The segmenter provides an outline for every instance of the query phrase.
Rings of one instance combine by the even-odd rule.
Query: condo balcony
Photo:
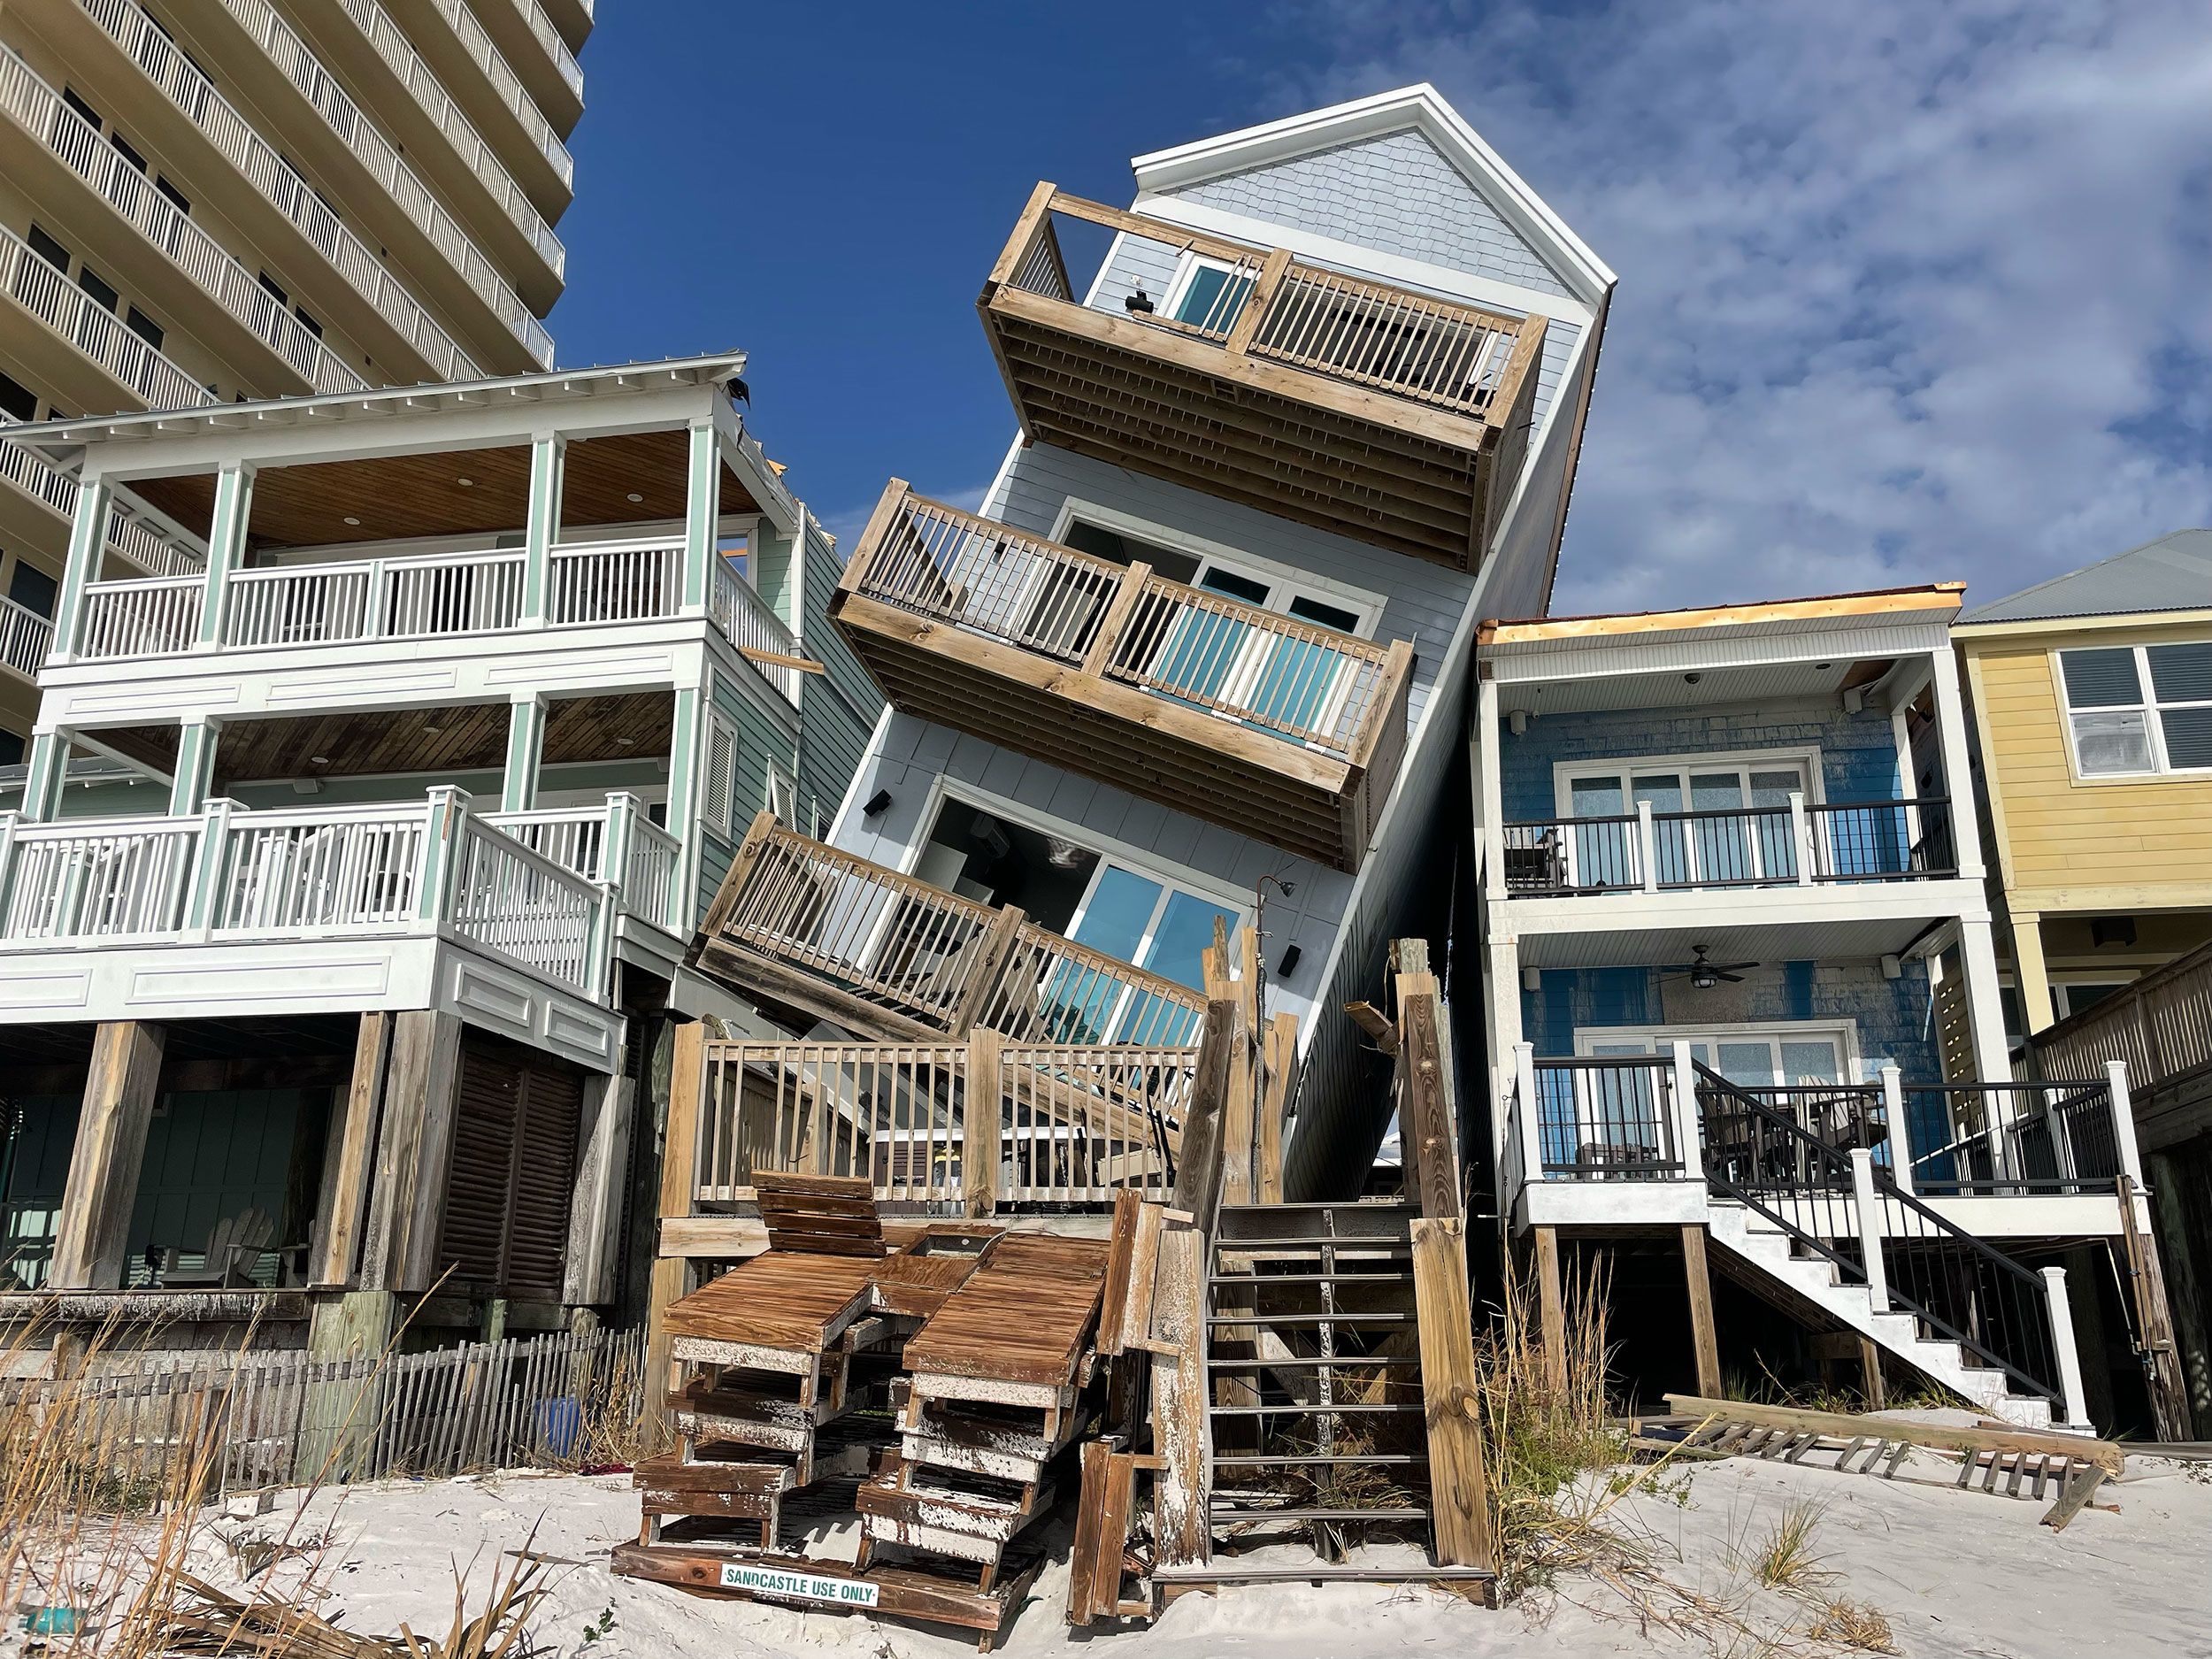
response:
[[[572,189],[574,163],[559,133],[572,126],[581,111],[580,72],[575,89],[559,84],[568,101],[557,130],[464,0],[418,0],[403,9],[419,19],[409,31],[450,92],[471,111],[479,129],[506,130],[512,134],[509,151],[565,195]],[[443,27],[426,20],[434,14]]]
[[[1123,565],[922,498],[895,479],[863,534],[832,606],[832,616],[895,706],[1346,870],[1363,858],[1404,751],[1412,657],[1409,645],[1370,641],[1165,579],[1141,562]]]
[[[288,377],[313,392],[357,391],[366,384],[362,376],[261,284],[257,276],[157,189],[153,180],[65,101],[12,50],[0,50],[0,150],[11,176],[42,199],[65,204],[72,217],[126,224],[121,235],[134,243],[134,259],[182,306],[195,291],[205,301],[189,320],[196,333],[234,343],[242,354],[265,354],[271,378]],[[187,403],[205,403],[205,388],[196,384]],[[179,271],[188,280],[183,286],[173,283]]]
[[[78,492],[76,481],[19,444],[0,438],[0,479],[9,488],[0,493],[0,526],[19,540],[41,545],[66,538],[67,522],[75,511]],[[110,517],[108,550],[142,572],[157,575],[182,575],[204,567],[204,553],[139,518],[116,514]],[[12,423],[0,418],[0,432]]]
[[[1526,454],[1546,319],[1501,314],[1297,260],[1286,250],[1254,247],[1068,196],[1041,183],[992,270],[978,304],[1026,436],[1194,488],[1279,515],[1466,571],[1479,564]],[[1092,286],[1071,280],[1060,226],[1069,223],[1114,234],[1110,262]]]

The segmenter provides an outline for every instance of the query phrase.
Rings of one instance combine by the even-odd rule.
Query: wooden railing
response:
[[[454,936],[598,1001],[606,996],[614,904],[609,887],[534,850],[472,812],[465,792],[441,787],[421,802],[250,811],[220,798],[195,816],[26,824],[0,812],[0,946],[16,951],[125,943],[173,943],[418,934]]]
[[[1505,426],[1524,411],[1533,388],[1545,319],[1508,316],[1298,261],[1285,250],[1263,250],[1041,187],[991,273],[994,284],[1078,304],[1053,219],[1058,214],[1114,230],[1125,261],[1156,268],[1194,252],[1222,267],[1220,283],[1200,291],[1187,319],[1164,314],[1176,295],[1148,293],[1127,313],[1145,325],[1217,343],[1227,352],[1273,361],[1347,384]]]
[[[1248,605],[1156,575],[1142,562],[1125,566],[925,498],[895,478],[887,488],[843,580],[847,591],[937,619],[1187,706],[1202,709],[1356,764],[1370,764],[1393,717],[1402,726],[1412,659],[1409,645],[1379,643]]]
[[[960,1043],[707,1041],[694,1176],[698,1207],[746,1202],[757,1170],[868,1176],[879,1200],[985,1215],[1000,1206],[1106,1202],[1121,1188],[1164,1189],[1194,1087],[1199,1051],[1189,1047],[1004,1044],[997,1033],[979,1027]]]
[[[843,996],[882,1010],[916,1030],[960,1035],[979,1024],[1001,1031],[1011,1044],[1123,1042],[1172,1047],[1194,1042],[1206,1002],[1199,992],[1083,946],[1028,921],[1019,910],[982,904],[795,833],[764,812],[754,821],[704,923],[706,938],[799,972]]]
[[[2033,1072],[2045,1077],[2095,1076],[2111,1061],[2124,1062],[2138,1102],[2181,1082],[2212,1074],[2212,944],[2206,944],[2145,975],[2085,1010],[2028,1038],[2027,1048]]]

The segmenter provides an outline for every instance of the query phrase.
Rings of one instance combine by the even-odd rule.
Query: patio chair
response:
[[[225,1217],[211,1228],[205,1246],[204,1264],[198,1269],[173,1269],[165,1275],[165,1288],[251,1288],[256,1284],[251,1272],[277,1231],[273,1218],[250,1207],[234,1217]]]

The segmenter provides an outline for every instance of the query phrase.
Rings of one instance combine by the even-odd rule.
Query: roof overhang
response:
[[[1478,643],[1487,656],[1516,655],[1515,647],[1552,650],[1581,643],[1596,649],[1631,640],[1649,642],[1669,638],[1707,634],[1738,639],[1827,629],[1837,625],[1921,626],[1936,620],[1947,624],[1960,607],[1964,583],[1945,582],[1906,588],[1636,613],[1484,621],[1478,627]]]
[[[1502,217],[1543,255],[1574,296],[1594,309],[1617,280],[1615,273],[1467,123],[1433,86],[1425,82],[1136,157],[1131,162],[1141,196],[1169,194],[1211,178],[1402,130],[1418,130],[1493,204]]]
[[[2201,628],[2212,626],[2212,607],[2188,609],[1982,621],[1961,619],[1954,624],[1953,632],[1962,641],[1979,641],[2003,638],[2171,628]]]

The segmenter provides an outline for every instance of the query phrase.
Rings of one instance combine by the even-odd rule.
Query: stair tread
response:
[[[1210,1509],[1210,1517],[1215,1521],[1265,1519],[1359,1521],[1390,1520],[1428,1520],[1432,1519],[1429,1510],[1413,1507],[1371,1509],[1336,1509],[1322,1507],[1286,1506],[1261,1508],[1225,1505],[1217,1502]]]
[[[1274,1358],[1208,1358],[1208,1369],[1248,1370],[1318,1366],[1371,1366],[1400,1367],[1417,1365],[1419,1356],[1409,1355],[1363,1356],[1338,1355],[1331,1356],[1291,1356]]]
[[[1417,1316],[1411,1311],[1353,1311],[1325,1313],[1304,1313],[1208,1315],[1209,1324],[1242,1326],[1270,1325],[1342,1325],[1403,1324],[1412,1322]]]
[[[1217,1466],[1248,1466],[1254,1467],[1354,1463],[1400,1465],[1426,1464],[1426,1455],[1408,1453],[1379,1453],[1369,1451],[1357,1453],[1282,1455],[1279,1455],[1216,1454],[1211,1461]]]
[[[1307,1413],[1316,1415],[1392,1415],[1425,1412],[1425,1405],[1416,1402],[1372,1404],[1340,1402],[1330,1405],[1313,1403],[1227,1407],[1217,1405],[1211,1409],[1214,1417],[1279,1415]]]
[[[1330,1284],[1367,1284],[1407,1286],[1414,1282],[1409,1273],[1332,1273],[1283,1275],[1247,1274],[1219,1274],[1209,1276],[1209,1284],[1246,1286],[1265,1286]]]

